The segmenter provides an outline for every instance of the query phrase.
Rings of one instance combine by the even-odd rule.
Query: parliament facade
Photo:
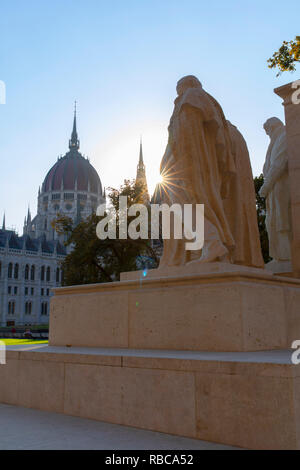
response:
[[[75,225],[96,211],[97,206],[105,201],[102,185],[98,174],[87,158],[83,157],[79,150],[80,144],[78,138],[76,124],[76,111],[75,111],[72,134],[69,143],[69,150],[64,156],[59,158],[47,174],[41,187],[38,192],[37,215],[32,219],[29,209],[24,224],[23,235],[19,236],[15,231],[6,228],[4,215],[2,227],[0,231],[0,326],[27,325],[34,325],[47,324],[49,320],[49,304],[52,288],[61,285],[62,279],[61,263],[67,254],[62,235],[58,235],[52,226],[52,222],[58,214],[67,216],[72,219]]]

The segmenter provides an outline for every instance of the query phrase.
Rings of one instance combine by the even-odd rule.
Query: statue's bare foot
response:
[[[220,261],[223,262],[230,262],[229,255],[229,253],[227,249],[220,241],[215,240],[211,242],[208,242],[206,246],[204,245],[202,252],[202,254],[199,260],[199,262],[204,263]]]

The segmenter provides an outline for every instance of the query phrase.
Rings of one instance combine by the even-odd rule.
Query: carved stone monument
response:
[[[294,339],[300,338],[300,323],[296,314],[300,299],[299,280],[276,276],[264,269],[259,242],[252,174],[247,145],[239,130],[226,120],[221,107],[213,97],[205,91],[197,78],[193,76],[186,76],[178,82],[174,111],[170,120],[168,145],[161,164],[161,170],[167,181],[164,197],[167,203],[190,204],[204,204],[205,225],[204,230],[204,245],[202,250],[186,251],[184,241],[173,238],[164,241],[164,253],[159,268],[144,273],[140,271],[121,274],[121,282],[59,289],[52,300],[50,343],[56,346],[64,344],[110,347],[162,349],[230,351],[248,351],[287,348]]]
[[[205,91],[195,77],[188,76],[178,82],[178,96],[169,129],[169,143],[162,162],[162,169],[172,179],[165,196],[172,202],[204,203],[206,221],[204,248],[191,254],[185,251],[181,240],[168,240],[160,269],[143,272],[122,273],[120,282],[57,288],[51,302],[49,348],[7,352],[7,366],[0,366],[0,402],[36,408],[152,430],[256,449],[300,449],[300,393],[299,366],[291,363],[292,352],[287,351],[293,341],[300,339],[300,279],[277,276],[263,268],[259,245],[251,167],[246,143],[237,128],[226,120],[219,104]],[[300,179],[299,148],[300,126],[290,131],[287,118],[289,168],[296,171],[297,185],[290,173],[293,237],[292,257],[294,270],[300,268],[300,258],[293,251],[300,243],[300,218],[293,220],[300,210]]]
[[[166,181],[162,192],[166,203],[193,204],[204,204],[204,245],[202,250],[190,252],[186,251],[184,241],[173,239],[164,241],[164,253],[159,267],[185,265],[190,262],[199,263],[220,261],[258,267],[263,267],[263,263],[258,232],[252,172],[247,146],[240,132],[226,119],[219,103],[203,89],[198,79],[193,76],[187,76],[178,81],[177,88],[177,96],[169,127],[169,139],[166,151],[161,163],[161,172]]]
[[[260,195],[266,198],[266,225],[269,241],[269,253],[272,261],[265,266],[269,271],[280,273],[292,273],[291,260],[291,244],[292,232],[291,219],[290,188],[288,165],[288,159],[286,129],[282,122],[277,117],[272,117],[265,122],[264,128],[271,141],[267,153],[266,159],[263,170],[264,179],[264,183],[260,191]]]
[[[274,90],[276,94],[282,98],[285,113],[287,144],[289,180],[291,204],[292,243],[292,264],[294,276],[300,277],[300,183],[300,101],[299,97],[300,93],[300,80],[282,86]]]

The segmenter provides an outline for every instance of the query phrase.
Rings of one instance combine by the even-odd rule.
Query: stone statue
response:
[[[239,130],[227,120],[231,141],[231,148],[234,159],[236,170],[230,182],[230,191],[228,197],[223,201],[226,215],[230,225],[235,244],[232,254],[233,263],[263,268],[264,264],[261,249],[257,219],[255,191],[252,171],[249,154],[246,142]]]
[[[259,243],[252,174],[246,145],[239,131],[226,120],[221,107],[217,101],[205,91],[197,78],[193,76],[186,76],[177,83],[177,96],[175,106],[169,125],[169,140],[161,165],[161,172],[164,179],[165,194],[162,202],[182,204],[204,204],[204,245],[201,251],[185,251],[185,240],[164,240],[164,252],[159,267],[181,265],[191,262],[210,262],[219,261],[244,264],[259,267],[263,265]],[[244,188],[238,179],[243,178]]]
[[[269,264],[269,268],[272,269],[272,265],[279,262],[289,262],[291,259],[291,239],[292,235],[291,220],[291,210],[288,165],[286,130],[284,125],[277,117],[272,117],[265,122],[264,127],[266,134],[270,137],[271,141],[267,152],[266,159],[263,170],[264,179],[264,183],[260,191],[260,195],[266,198],[266,224],[269,241],[269,253],[273,260]]]

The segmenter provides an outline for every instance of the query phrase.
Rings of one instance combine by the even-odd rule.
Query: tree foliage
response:
[[[110,204],[113,208],[116,216],[117,239],[112,239],[100,240],[96,234],[96,228],[98,223],[103,217],[93,214],[86,220],[73,227],[72,222],[69,218],[60,215],[53,224],[56,231],[60,234],[65,234],[67,238],[66,245],[72,248],[71,252],[67,255],[62,265],[63,273],[63,285],[75,285],[115,281],[119,280],[121,272],[131,271],[137,269],[137,259],[140,257],[151,260],[151,267],[156,267],[158,262],[156,255],[151,246],[150,240],[139,239],[135,240],[127,239],[119,239],[119,219],[118,215],[119,205],[119,196],[127,196],[127,201],[128,209],[132,204],[139,203],[143,203],[144,190],[143,185],[134,181],[125,180],[120,189],[108,188],[109,192],[108,199]],[[127,224],[129,224],[134,217],[127,217]]]
[[[277,74],[278,77],[282,72],[286,71],[293,72],[296,70],[296,62],[300,62],[300,36],[296,36],[295,40],[289,41],[284,41],[282,45],[277,52],[275,52],[271,58],[267,60],[269,68],[277,68],[280,70]]]
[[[265,199],[260,196],[259,193],[260,189],[264,183],[264,178],[262,174],[258,177],[254,177],[254,182],[256,197],[256,201],[257,217],[262,253],[265,263],[269,262],[271,259],[269,255],[269,244],[265,221],[266,217],[266,206]]]

